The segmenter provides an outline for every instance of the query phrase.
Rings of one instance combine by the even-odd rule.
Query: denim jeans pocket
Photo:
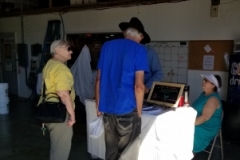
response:
[[[141,132],[141,128],[142,122],[141,117],[137,117],[138,122],[137,124],[137,128],[139,135]]]
[[[110,130],[111,128],[110,127],[109,120],[107,116],[103,116],[104,127],[106,130]]]
[[[129,133],[133,131],[133,117],[125,117],[127,118],[123,117],[125,118],[121,117],[119,117],[115,120],[117,120],[118,130],[124,134]]]

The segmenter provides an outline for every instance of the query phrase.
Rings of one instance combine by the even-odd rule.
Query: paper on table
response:
[[[153,106],[149,106],[148,107],[144,107],[143,106],[142,111],[145,111],[153,109]]]
[[[158,115],[164,112],[164,109],[159,107],[153,107],[152,109],[146,110],[142,110],[143,115],[144,114],[153,115]]]

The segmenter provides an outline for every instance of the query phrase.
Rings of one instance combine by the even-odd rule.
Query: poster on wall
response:
[[[162,76],[163,76],[161,81],[164,82],[184,83],[187,83],[188,65],[188,42],[177,42],[159,41],[151,42],[146,46],[148,46],[153,49],[157,54],[161,65],[162,71]]]
[[[210,55],[204,55],[203,60],[203,69],[209,70],[213,70],[214,68],[214,56]]]
[[[229,73],[228,88],[228,92],[227,99],[228,103],[233,104],[240,105],[240,97],[239,99],[240,91],[240,55],[232,55],[230,58],[229,69]]]

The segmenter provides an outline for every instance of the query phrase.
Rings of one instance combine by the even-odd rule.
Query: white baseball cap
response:
[[[216,77],[212,74],[207,75],[201,74],[202,77],[207,79],[217,87],[218,91],[220,91],[220,89],[218,81]]]

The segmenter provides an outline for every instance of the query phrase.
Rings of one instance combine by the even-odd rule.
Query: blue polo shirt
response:
[[[100,88],[99,107],[99,111],[106,113],[119,115],[128,113],[132,112],[135,107],[136,109],[135,90],[134,91],[135,83],[135,71],[143,71],[148,72],[148,67],[146,50],[145,50],[144,46],[131,40],[127,39],[118,39],[106,42],[101,49],[99,62],[98,63],[98,68],[101,72],[100,79]]]

